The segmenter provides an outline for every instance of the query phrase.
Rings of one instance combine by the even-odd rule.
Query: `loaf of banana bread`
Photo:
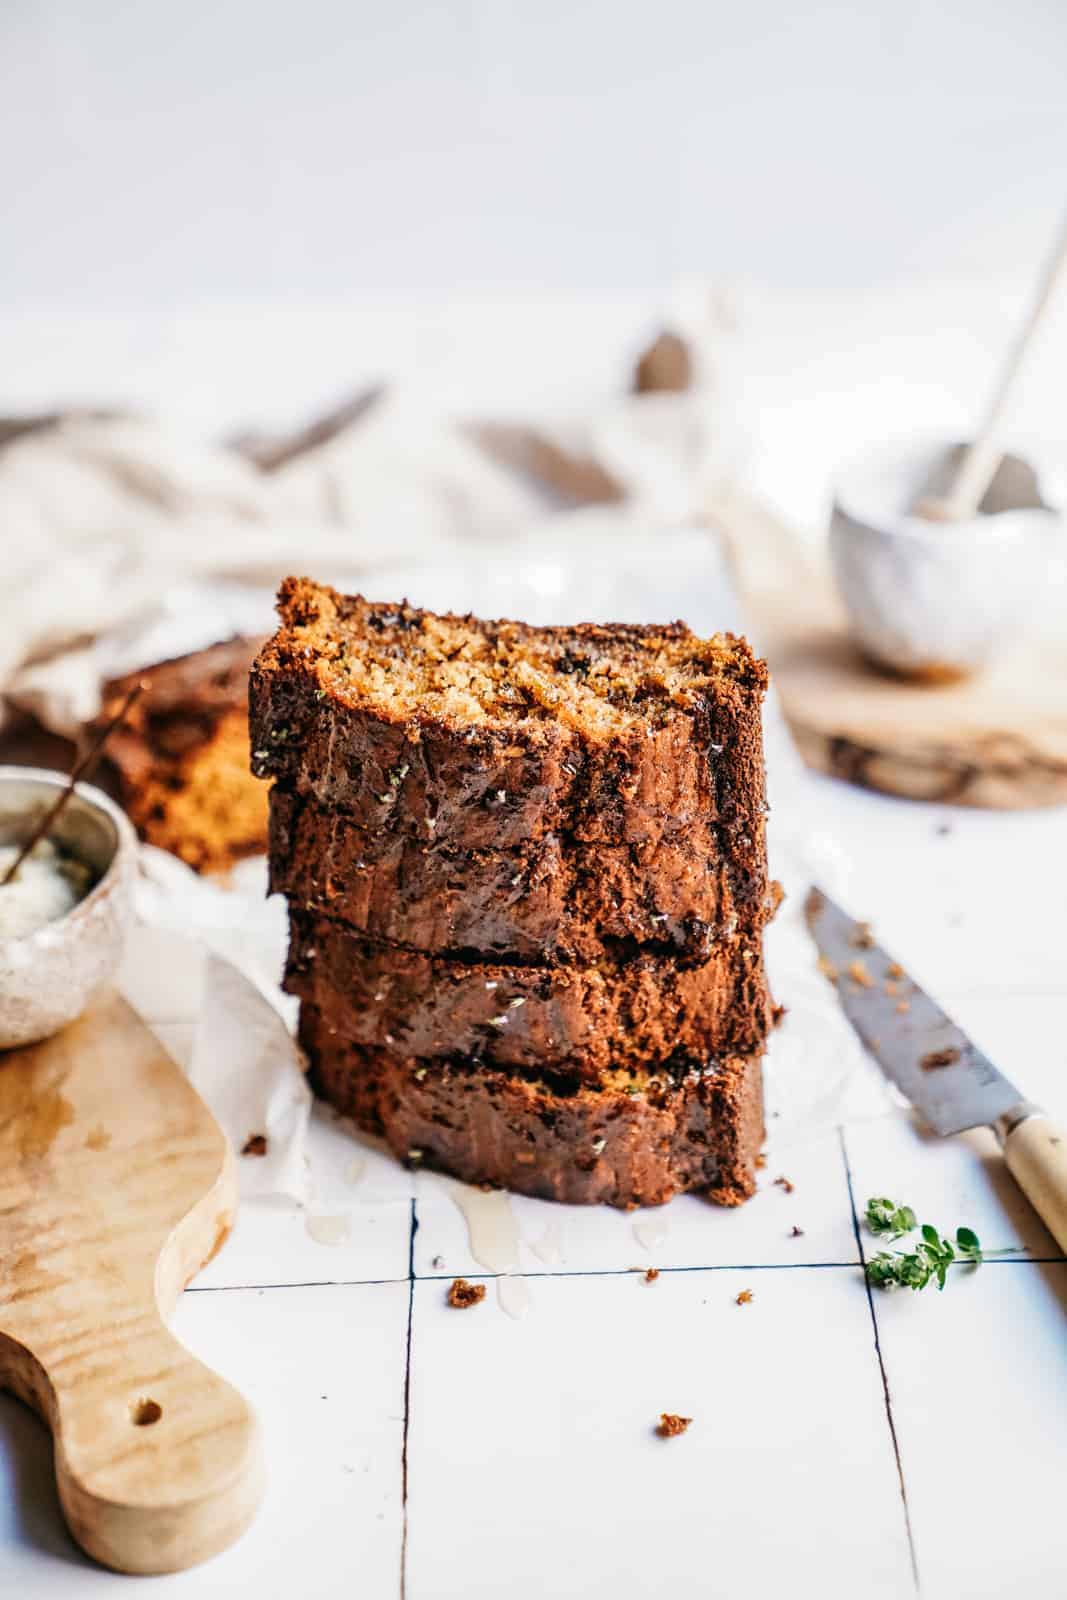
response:
[[[700,1189],[722,1204],[736,1205],[754,1192],[756,1159],[764,1136],[761,1067],[759,1054],[677,1065],[673,1072],[637,1068],[619,1072],[595,1088],[554,1077],[549,1067],[530,1075],[511,1074],[479,1062],[430,1062],[343,1040],[329,1011],[305,1003],[301,1010],[301,1038],[310,1060],[314,1090],[367,1131],[383,1136],[396,1154],[409,1164],[439,1168],[469,1181],[499,1185],[525,1194],[572,1203],[606,1203],[625,1208],[663,1203],[682,1190]]]
[[[289,896],[290,944],[285,987],[301,999],[301,1033],[315,1091],[410,1161],[435,1165],[464,1178],[567,1201],[659,1204],[681,1189],[700,1188],[731,1204],[749,1195],[763,1132],[760,1059],[775,1012],[766,988],[761,935],[776,898],[766,874],[760,709],[767,673],[743,641],[725,635],[701,641],[683,625],[539,628],[370,603],[300,579],[288,579],[279,594],[280,630],[258,654],[249,681],[253,771],[276,781],[271,804],[271,886]]]
[[[271,795],[270,843],[271,887],[299,905],[319,910],[365,934],[427,951],[468,952],[477,959],[502,955],[525,961],[589,962],[647,949],[702,961],[738,924],[714,827],[696,818],[686,832],[643,844],[585,844],[557,833],[504,850],[458,850],[404,833],[358,827],[344,811],[326,809],[308,797],[275,787]]]
[[[295,577],[284,582],[279,597],[281,627],[256,658],[249,683],[253,770],[346,815],[366,830],[408,833],[457,851],[513,849],[555,834],[591,843],[649,845],[701,825],[714,827],[732,901],[739,915],[758,914],[765,898],[764,791],[760,717],[767,671],[744,641],[727,634],[700,640],[683,625],[537,628],[514,622],[487,622],[374,603]]]
[[[168,659],[106,685],[99,722],[111,718],[135,683],[142,679],[147,687],[109,739],[99,779],[123,806],[143,839],[177,855],[198,871],[223,871],[241,858],[266,851],[268,826],[267,786],[250,773],[247,709],[249,667],[263,640],[237,638],[179,658]]]
[[[699,1054],[743,1054],[762,1049],[773,1015],[758,940],[734,935],[700,965],[681,965],[669,956],[646,954],[589,966],[503,964],[427,954],[357,937],[328,919],[291,907],[289,952],[284,987],[307,1002],[330,1010],[331,1023],[348,1040],[426,1058],[469,1057],[507,1067],[536,1068],[546,1063],[594,1082],[617,1066]]]

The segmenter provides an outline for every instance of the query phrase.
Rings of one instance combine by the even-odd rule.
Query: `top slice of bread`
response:
[[[249,682],[253,769],[350,816],[359,826],[404,831],[461,849],[507,848],[557,832],[601,842],[647,842],[711,820],[733,837],[722,845],[762,899],[763,776],[760,709],[768,675],[745,641],[727,634],[699,639],[682,624],[536,628],[512,621],[485,622],[346,596],[306,579],[289,578],[279,594],[280,629],[257,656]]]

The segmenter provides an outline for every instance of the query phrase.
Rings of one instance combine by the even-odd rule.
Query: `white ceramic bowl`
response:
[[[946,455],[944,442],[915,441],[877,451],[843,472],[837,484],[830,534],[830,553],[835,576],[856,641],[873,661],[896,672],[931,680],[967,676],[987,665],[1027,631],[1043,601],[1052,562],[1064,539],[1059,515],[1044,502],[1035,473],[1017,457],[1008,457],[995,477],[981,515],[951,525],[910,516],[909,509],[929,481],[931,466]]]
[[[48,1038],[82,1013],[94,995],[117,971],[132,912],[133,875],[137,857],[137,837],[125,816],[102,792],[80,783],[49,836],[92,868],[97,878],[93,888],[70,912],[22,938],[0,938],[0,1050]],[[62,774],[40,769],[0,766],[0,844],[22,843],[68,781]]]

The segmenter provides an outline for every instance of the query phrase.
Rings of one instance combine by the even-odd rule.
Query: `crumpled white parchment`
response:
[[[283,1196],[301,1204],[308,1198],[305,1148],[311,1100],[300,1053],[292,1035],[297,1003],[279,988],[286,947],[284,901],[266,898],[265,861],[244,862],[227,884],[200,878],[176,858],[144,845],[135,893],[138,922],[131,932],[119,980],[122,991],[178,1058],[239,1154],[256,1134],[266,1137],[266,1154],[238,1163],[242,1197]]]

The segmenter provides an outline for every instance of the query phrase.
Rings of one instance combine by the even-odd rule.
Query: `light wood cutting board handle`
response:
[[[1067,1253],[1067,1131],[1040,1111],[1028,1110],[1019,1120],[1003,1119],[997,1130],[1009,1170],[1062,1249]]]
[[[127,1301],[108,1325],[81,1322],[63,1355],[49,1359],[51,1377],[25,1347],[0,1348],[0,1362],[8,1368],[9,1386],[43,1415],[54,1436],[56,1482],[63,1511],[75,1540],[96,1560],[119,1571],[142,1574],[178,1571],[209,1557],[232,1543],[250,1522],[263,1492],[260,1444],[254,1416],[239,1393],[185,1350],[153,1311],[133,1310]]]
[[[36,1409],[53,1433],[57,1492],[72,1535],[92,1558],[123,1573],[176,1572],[206,1559],[232,1544],[251,1522],[264,1488],[263,1452],[256,1417],[238,1391],[187,1350],[166,1327],[180,1293],[226,1239],[238,1204],[235,1162],[229,1143],[183,1074],[125,1002],[112,993],[62,1034],[0,1060],[0,1383]]]

